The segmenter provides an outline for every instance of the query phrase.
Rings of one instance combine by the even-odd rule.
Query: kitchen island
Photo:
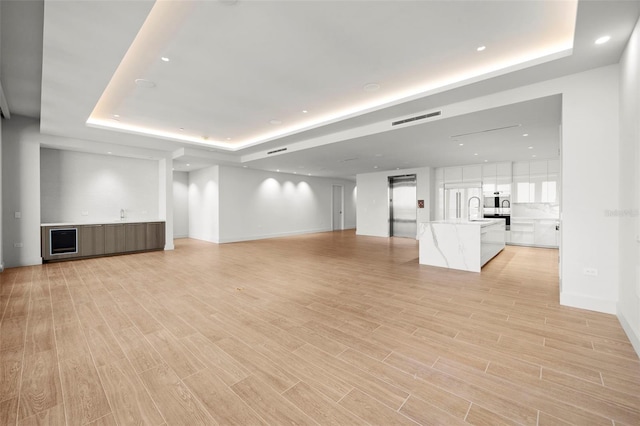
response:
[[[482,267],[505,248],[505,219],[485,219],[475,221],[449,220],[420,223],[418,231],[419,245],[419,264],[476,272],[480,272]]]

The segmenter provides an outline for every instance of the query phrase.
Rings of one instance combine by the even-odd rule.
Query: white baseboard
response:
[[[273,238],[301,235],[314,233],[329,232],[333,229],[321,228],[318,229],[314,229],[294,231],[278,233],[263,234],[259,235],[244,236],[230,237],[220,238],[220,243],[228,243],[257,240]]]
[[[574,307],[584,309],[615,315],[617,314],[617,302],[608,300],[596,299],[582,295],[563,292],[560,295],[560,304],[566,306]]]
[[[640,356],[640,335],[638,335],[636,331],[629,323],[626,318],[622,313],[618,313],[618,318],[621,325],[623,329],[627,335],[636,353]]]

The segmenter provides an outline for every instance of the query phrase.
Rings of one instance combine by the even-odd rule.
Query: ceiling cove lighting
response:
[[[332,111],[274,129],[264,130],[257,135],[241,139],[237,138],[233,143],[211,140],[204,144],[230,151],[236,151],[332,123],[403,103],[419,99],[459,87],[558,59],[571,56],[574,45],[575,21],[567,23],[567,30],[560,33],[550,41],[532,47],[509,56],[499,57],[485,64],[472,65],[468,68],[453,72],[440,79],[426,79],[413,85],[377,93],[369,99],[348,104]],[[121,102],[121,93],[126,92],[125,88],[136,78],[129,75],[131,69],[144,70],[139,52],[148,52],[155,46],[146,44],[158,39],[152,35],[163,27],[165,16],[161,13],[162,7],[172,7],[175,13],[170,16],[183,16],[191,11],[190,6],[194,2],[156,2],[150,14],[117,69],[86,122],[88,126],[202,145],[203,141],[190,136],[137,124],[122,124],[109,119],[109,106]],[[577,1],[566,1],[567,8],[577,9]],[[162,58],[162,50],[156,50],[154,58]]]
[[[595,44],[597,45],[601,45],[606,43],[612,38],[608,35],[604,35],[606,36],[602,36],[595,40]]]

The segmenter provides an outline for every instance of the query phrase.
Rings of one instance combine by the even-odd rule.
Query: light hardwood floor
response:
[[[478,274],[452,271],[418,265],[415,240],[361,237],[347,231],[220,245],[191,240],[177,240],[175,250],[10,269],[0,275],[0,425],[68,424],[73,425],[149,424],[154,425],[238,424],[245,425],[313,424],[374,425],[409,424],[565,424],[640,425],[640,363],[615,316],[558,306],[558,250],[508,247]]]

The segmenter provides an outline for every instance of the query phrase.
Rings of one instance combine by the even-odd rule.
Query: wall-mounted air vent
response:
[[[442,115],[442,111],[436,111],[434,112],[433,112],[405,119],[393,122],[392,121],[392,126],[400,125],[403,124],[416,121],[434,117]]]
[[[268,151],[267,154],[270,155],[276,153],[282,152],[287,150],[287,148],[279,148],[281,149],[271,150],[273,151]]]

